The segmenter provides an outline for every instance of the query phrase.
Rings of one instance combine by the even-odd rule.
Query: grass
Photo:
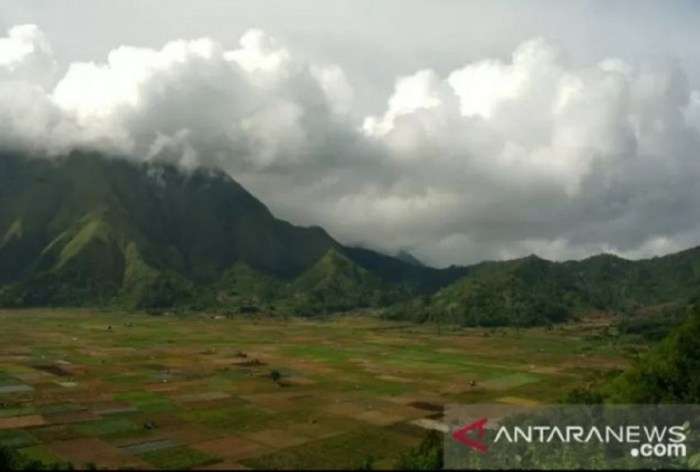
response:
[[[151,413],[173,412],[179,409],[177,405],[168,399],[160,395],[151,392],[133,391],[115,394],[116,400],[124,401],[144,412]]]
[[[143,431],[143,426],[127,419],[120,418],[114,419],[106,419],[86,422],[72,426],[76,431],[86,436],[110,437],[121,436],[126,436],[130,434]]]
[[[44,414],[52,414],[72,412],[84,410],[85,408],[84,406],[74,403],[61,403],[57,404],[54,404],[43,406],[38,409],[39,413]]]
[[[24,382],[17,379],[11,375],[5,372],[0,371],[0,386],[4,386],[20,384]]]
[[[63,458],[45,446],[41,445],[35,445],[37,446],[23,447],[18,451],[30,460],[42,462],[42,463],[46,464],[63,466],[64,469],[68,462]]]
[[[303,469],[351,469],[359,467],[368,456],[388,458],[396,458],[409,442],[411,438],[400,433],[384,428],[363,428],[313,443],[289,448],[263,457],[240,461],[244,465],[259,469],[273,470],[286,468]]]
[[[30,446],[37,444],[38,440],[28,432],[23,430],[0,430],[0,446],[16,448]]]
[[[416,390],[410,385],[402,383],[376,382],[358,389],[358,393],[368,394],[375,396],[381,396],[408,393]]]
[[[291,346],[284,350],[292,356],[300,356],[309,357],[327,362],[331,364],[337,364],[342,363],[352,356],[346,351],[335,348],[329,348],[321,346],[305,345],[299,346]]]
[[[519,372],[517,373],[507,375],[497,378],[489,380],[488,384],[490,388],[498,390],[508,390],[527,384],[539,381],[547,377],[535,374]]]
[[[119,374],[109,375],[105,376],[105,380],[109,381],[111,383],[117,384],[121,386],[137,386],[147,382],[147,381],[152,380],[152,376],[150,374],[142,373],[129,373],[123,374]]]
[[[169,448],[143,453],[137,456],[159,469],[166,470],[180,470],[212,463],[216,462],[220,459],[215,456],[181,446]]]
[[[248,432],[255,432],[263,429],[275,420],[274,412],[253,406],[243,405],[236,405],[210,409],[192,410],[181,414],[180,417],[188,421],[210,427],[222,431],[239,433]]]
[[[36,408],[32,406],[25,406],[27,407],[4,408],[0,410],[0,418],[4,418],[25,416],[32,415],[36,413]]]

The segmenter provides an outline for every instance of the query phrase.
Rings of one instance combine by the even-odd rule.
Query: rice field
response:
[[[425,433],[426,419],[441,419],[443,405],[450,403],[524,403],[556,401],[573,388],[582,386],[598,373],[627,366],[623,343],[613,343],[600,336],[603,327],[592,324],[567,325],[550,329],[448,329],[382,321],[370,315],[344,315],[322,320],[296,319],[283,320],[261,317],[222,318],[205,315],[181,317],[79,310],[24,310],[0,312],[0,445],[18,449],[32,458],[50,462],[69,462],[79,468],[91,463],[104,468],[186,469],[357,468],[367,457],[374,457],[376,467],[390,470],[401,453],[419,444]]]

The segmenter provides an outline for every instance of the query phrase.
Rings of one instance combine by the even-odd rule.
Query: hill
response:
[[[435,285],[430,280],[439,270],[421,268],[371,251],[346,249],[319,227],[298,227],[274,217],[268,209],[229,176],[219,170],[203,169],[187,172],[165,163],[141,163],[79,151],[54,159],[39,159],[6,152],[0,154],[0,304],[9,306],[121,304],[138,309],[177,306],[207,307],[215,305],[260,306],[284,297],[299,299],[298,292],[322,305],[319,309],[362,306],[368,303],[367,293],[382,292],[373,296],[375,302],[392,299],[382,294],[391,292],[393,284],[407,283],[416,290]]]
[[[437,291],[433,296],[419,298],[393,306],[385,313],[388,318],[422,321],[435,320],[473,326],[487,326],[508,325],[525,326],[565,321],[574,315],[583,315],[593,312],[604,312],[615,314],[636,312],[642,308],[676,302],[684,303],[700,293],[700,247],[670,255],[637,261],[632,261],[606,254],[594,256],[581,261],[552,262],[533,256],[504,262],[486,262],[470,267],[466,274],[455,282]]]
[[[672,403],[691,404],[700,402],[700,360],[697,355],[700,350],[700,304],[696,303],[688,307],[685,321],[673,330],[647,354],[639,359],[631,368],[605,387],[606,393],[613,402],[633,404]]]
[[[217,170],[201,169],[188,172],[163,162],[139,163],[125,159],[78,151],[56,158],[34,158],[9,152],[0,152],[0,306],[47,306],[116,305],[136,309],[220,309],[229,312],[263,311],[302,314],[316,314],[370,307],[388,307],[382,312],[388,318],[487,326],[548,324],[591,312],[626,313],[669,303],[685,303],[700,290],[700,248],[636,262],[605,254],[579,261],[551,262],[536,256],[439,270],[425,266],[406,252],[393,257],[362,248],[344,247],[319,227],[298,227],[279,219],[229,175]]]

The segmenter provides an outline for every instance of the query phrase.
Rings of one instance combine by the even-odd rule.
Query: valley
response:
[[[700,69],[696,44],[700,3],[684,0],[659,8],[646,2],[462,1],[458,2],[170,1],[0,1],[0,354],[0,470],[647,470],[700,468]]]
[[[625,368],[642,343],[632,336],[612,336],[609,318],[533,328],[471,328],[386,321],[369,312],[319,318],[278,318],[250,315],[229,318],[214,315],[162,316],[87,309],[0,310],[0,444],[47,463],[68,461],[80,468],[90,462],[102,467],[173,469],[357,468],[370,457],[378,469],[394,468],[399,455],[419,444],[433,421],[440,420],[443,405],[451,403],[543,403],[560,401],[572,389],[594,384],[608,373]]]

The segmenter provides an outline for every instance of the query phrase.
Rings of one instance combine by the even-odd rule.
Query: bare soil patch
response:
[[[99,419],[99,416],[90,411],[76,411],[72,412],[68,412],[56,413],[44,415],[44,417],[49,424],[62,424],[77,423]]]
[[[35,366],[35,369],[57,376],[62,377],[66,377],[74,375],[70,371],[66,369],[64,365],[52,364],[48,364],[44,365],[39,365]]]
[[[311,441],[311,438],[283,429],[269,429],[250,434],[243,436],[270,447],[277,448],[282,448],[296,446]]]
[[[32,434],[44,443],[74,439],[80,436],[80,433],[67,426],[61,425],[50,426],[32,429]]]
[[[112,469],[117,468],[134,467],[142,469],[153,469],[149,464],[127,453],[112,445],[98,439],[92,438],[82,438],[65,441],[55,442],[48,445],[51,450],[57,453],[73,464],[80,465],[92,462],[98,464],[102,467]]]
[[[239,463],[232,460],[227,460],[201,467],[197,467],[192,470],[250,470],[249,468]]]
[[[431,412],[441,412],[444,410],[444,406],[439,404],[431,403],[424,401],[414,401],[407,404],[410,405],[409,406],[423,410]]]
[[[194,424],[188,424],[164,430],[164,435],[180,444],[188,444],[200,443],[217,439],[222,437],[223,433],[220,431],[209,428],[205,426]]]
[[[13,429],[26,428],[45,425],[47,423],[43,416],[39,415],[26,415],[28,416],[23,416],[4,418],[0,418],[0,430],[9,429]]]
[[[237,436],[228,436],[228,437],[200,443],[190,446],[194,449],[210,454],[226,458],[242,459],[256,457],[266,454],[273,451],[273,449],[256,441]]]
[[[340,403],[328,405],[324,406],[321,410],[334,414],[346,416],[354,418],[361,413],[365,412],[367,408],[362,406],[347,402],[345,403]]]
[[[212,391],[213,392],[208,392],[188,394],[181,394],[173,396],[172,398],[177,401],[186,403],[191,402],[202,402],[218,400],[226,399],[231,397],[229,393]]]
[[[405,419],[404,417],[379,410],[367,410],[355,416],[359,420],[367,422],[371,424],[381,426],[385,426],[401,422]]]

